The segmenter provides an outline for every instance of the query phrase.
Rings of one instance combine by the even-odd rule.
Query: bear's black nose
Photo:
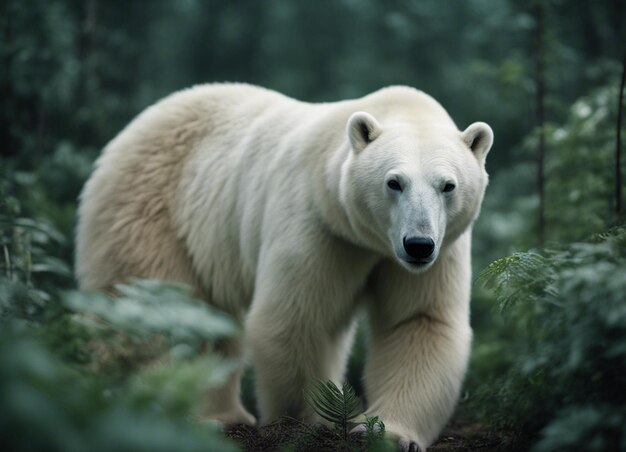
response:
[[[434,241],[430,238],[426,238],[412,237],[408,238],[404,237],[403,242],[404,248],[409,256],[415,259],[423,259],[427,258],[432,255],[435,247]]]

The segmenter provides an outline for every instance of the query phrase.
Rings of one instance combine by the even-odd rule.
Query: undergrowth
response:
[[[566,450],[585,444],[585,451],[626,450],[626,392],[626,228],[619,227],[605,233],[593,236],[590,240],[548,250],[542,253],[533,252],[517,253],[494,262],[482,273],[479,280],[493,290],[504,319],[503,328],[508,329],[507,340],[499,349],[507,355],[508,371],[501,374],[491,373],[482,388],[478,402],[486,418],[496,425],[514,427],[539,438],[533,449],[539,452]]]
[[[3,450],[90,451],[229,451],[237,448],[213,426],[192,421],[204,392],[222,381],[239,363],[225,361],[206,351],[213,341],[238,334],[238,328],[231,319],[192,298],[189,290],[182,286],[152,281],[139,281],[116,288],[122,297],[66,290],[71,284],[71,273],[64,263],[51,257],[64,237],[46,221],[23,217],[20,203],[10,195],[3,184],[0,188],[0,338],[0,434]]]

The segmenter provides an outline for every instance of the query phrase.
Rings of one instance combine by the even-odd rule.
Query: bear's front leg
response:
[[[331,380],[340,385],[344,377],[345,366],[354,330],[353,313],[356,294],[361,288],[373,263],[372,259],[351,250],[344,249],[345,245],[323,237],[295,249],[283,241],[262,255],[256,281],[254,299],[246,321],[245,332],[249,358],[254,366],[258,401],[262,425],[284,414],[308,421],[319,421],[304,401],[303,394],[305,387],[318,379]]]
[[[372,334],[369,359],[365,371],[365,384],[369,403],[368,414],[379,416],[385,423],[387,432],[398,437],[404,451],[417,446],[423,451],[435,440],[453,412],[459,396],[470,353],[472,334],[469,321],[469,299],[470,285],[469,252],[465,258],[460,258],[449,252],[425,273],[414,275],[404,271],[391,262],[378,268],[372,282],[375,292],[370,308],[370,319]]]
[[[423,452],[436,438],[454,410],[459,394],[467,364],[471,340],[471,331],[468,325],[455,325],[433,318],[419,316],[387,332],[381,332],[373,334],[369,361],[366,370],[366,387],[370,404],[367,414],[379,416],[385,423],[388,432],[397,436],[402,447],[408,450],[413,441]]]

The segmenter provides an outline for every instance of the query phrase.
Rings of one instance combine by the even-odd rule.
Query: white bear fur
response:
[[[77,236],[76,272],[82,289],[104,289],[133,277],[166,279],[192,284],[198,296],[244,323],[245,338],[225,345],[224,354],[239,357],[245,352],[255,369],[259,407],[263,424],[283,414],[315,420],[302,398],[302,389],[315,378],[342,381],[353,335],[355,313],[362,306],[368,308],[372,337],[365,377],[369,414],[380,416],[391,433],[424,449],[434,441],[455,407],[468,361],[472,335],[469,323],[471,223],[477,216],[488,179],[483,165],[493,137],[488,125],[477,122],[461,133],[443,108],[430,96],[409,87],[389,87],[357,100],[320,104],[302,103],[269,90],[241,84],[214,84],[195,87],[172,95],[144,111],[106,147],[81,195]],[[239,372],[225,386],[207,395],[205,416],[227,422],[255,422],[239,403]],[[434,261],[419,265],[409,264],[402,245],[404,236],[429,236],[435,243]],[[403,192],[391,191],[387,185],[390,176],[402,182]],[[446,182],[457,186],[451,193],[441,193]]]

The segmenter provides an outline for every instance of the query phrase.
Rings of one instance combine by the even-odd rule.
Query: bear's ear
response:
[[[462,134],[462,138],[463,140],[474,154],[480,161],[484,161],[493,143],[493,131],[488,124],[481,122],[477,122],[470,125]]]
[[[358,153],[364,149],[367,145],[375,140],[380,134],[382,130],[380,125],[376,119],[371,115],[365,112],[357,112],[352,114],[347,123],[347,131],[350,143],[354,151]]]

